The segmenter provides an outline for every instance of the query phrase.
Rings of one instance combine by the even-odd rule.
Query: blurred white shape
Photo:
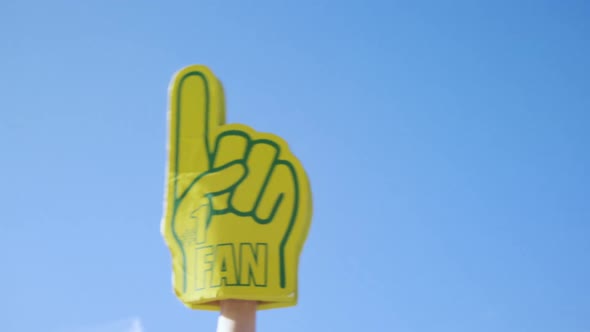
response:
[[[130,332],[143,332],[143,327],[141,325],[141,321],[139,319],[135,319],[133,322],[133,325],[131,326],[131,330],[128,331]]]
[[[144,332],[143,327],[139,318],[131,318],[127,319],[119,320],[95,325],[88,327],[69,329],[63,332]]]
[[[130,328],[129,332],[143,332],[143,327],[142,329],[141,321],[138,319],[134,319],[132,323],[131,330]]]

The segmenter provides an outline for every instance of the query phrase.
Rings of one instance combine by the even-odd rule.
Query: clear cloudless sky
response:
[[[77,1],[5,0],[0,2],[0,263],[0,332],[55,331],[138,318],[146,332],[215,331],[217,313],[187,310],[172,294],[170,255],[160,235],[166,155],[168,85],[173,73],[194,62],[208,65],[225,83],[229,122],[239,122],[284,137],[308,170],[314,194],[314,219],[300,262],[300,301],[297,307],[259,312],[258,331],[534,332],[590,332],[590,33],[590,4],[586,0],[544,1],[221,1]]]

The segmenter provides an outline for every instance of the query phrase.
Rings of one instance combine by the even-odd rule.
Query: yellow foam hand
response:
[[[291,306],[297,304],[297,283],[298,261],[310,224],[312,206],[310,188],[306,174],[300,163],[290,151],[285,141],[271,134],[257,132],[242,124],[225,124],[225,105],[222,85],[206,66],[195,65],[183,69],[174,76],[170,92],[168,162],[164,218],[162,222],[162,233],[172,255],[173,285],[176,295],[187,306],[196,309],[218,310],[220,299],[258,300],[260,309]]]

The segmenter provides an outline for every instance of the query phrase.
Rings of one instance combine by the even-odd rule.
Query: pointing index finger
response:
[[[177,197],[184,192],[194,176],[207,171],[211,169],[213,160],[214,129],[224,123],[224,99],[221,84],[211,71],[204,65],[193,65],[184,68],[175,74],[170,88],[169,139],[169,157],[170,171],[174,173],[174,178],[178,181],[175,192]]]

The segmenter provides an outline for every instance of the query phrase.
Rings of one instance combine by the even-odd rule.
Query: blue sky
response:
[[[166,118],[168,83],[175,70],[198,62],[210,66],[225,84],[229,122],[238,122],[285,137],[308,171],[314,195],[314,219],[300,265],[300,301],[297,307],[259,313],[259,331],[364,331],[385,330],[402,332],[549,331],[586,332],[590,330],[590,187],[588,146],[590,138],[590,6],[587,1],[256,1],[53,1],[25,0],[0,3],[0,139],[2,176],[0,234],[1,331],[57,331],[138,317],[146,332],[215,331],[216,313],[186,310],[172,294],[170,256],[160,235],[166,153]]]

